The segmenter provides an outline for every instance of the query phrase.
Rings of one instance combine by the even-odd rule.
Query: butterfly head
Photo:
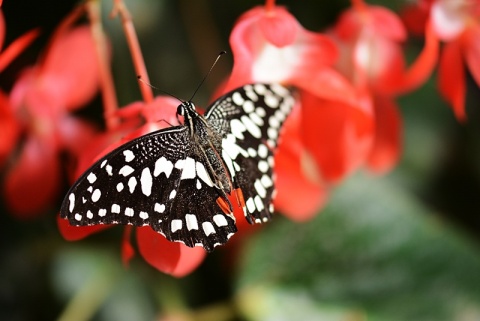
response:
[[[177,110],[177,114],[184,117],[192,117],[195,113],[196,115],[196,109],[194,104],[190,101],[184,101],[186,102],[182,102],[182,104],[178,105]]]

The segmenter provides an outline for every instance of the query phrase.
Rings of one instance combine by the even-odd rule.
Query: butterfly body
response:
[[[243,209],[246,219],[251,223],[268,221],[273,211],[272,203],[274,190],[273,155],[278,139],[281,125],[295,103],[290,91],[283,86],[258,84],[244,86],[220,98],[209,108],[204,116],[199,114],[191,102],[183,102],[177,109],[177,114],[184,117],[184,125],[167,128],[142,136],[121,146],[98,161],[80,177],[67,194],[61,208],[61,216],[68,219],[71,225],[115,224],[148,225],[171,241],[178,241],[190,246],[202,246],[209,252],[216,246],[223,244],[237,231],[233,210],[237,207]]]

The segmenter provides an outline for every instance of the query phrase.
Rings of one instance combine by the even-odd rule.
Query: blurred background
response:
[[[404,123],[404,150],[401,161],[390,174],[379,177],[363,171],[348,179],[334,191],[328,205],[311,221],[301,224],[291,222],[280,216],[251,236],[241,248],[215,250],[192,275],[179,280],[160,273],[137,256],[127,269],[122,265],[120,255],[121,228],[114,228],[77,242],[67,242],[59,234],[55,220],[59,206],[37,219],[25,221],[19,220],[0,202],[0,320],[349,320],[480,320],[480,92],[470,78],[467,99],[468,123],[459,124],[448,106],[438,95],[434,77],[418,90],[398,99]],[[236,18],[262,1],[180,0],[125,0],[135,24],[152,84],[179,97],[190,97],[218,53],[229,49],[228,38]],[[42,35],[0,75],[0,88],[8,92],[21,69],[34,63],[52,32],[78,1],[5,1],[3,7],[7,29],[5,45],[32,28],[41,27]],[[119,19],[108,19],[111,2],[103,0],[104,27],[112,43],[112,67],[120,106],[141,99],[135,74]],[[351,5],[348,1],[304,1],[284,0],[277,3],[287,7],[305,28],[316,31],[323,30],[334,23],[340,12]],[[231,55],[224,55],[195,98],[197,104],[205,106],[216,86],[228,76],[232,63]],[[422,40],[410,38],[404,49],[413,60],[423,46]],[[368,1],[386,6],[398,12],[404,1]],[[91,114],[101,116],[101,102],[98,97],[87,107]]]

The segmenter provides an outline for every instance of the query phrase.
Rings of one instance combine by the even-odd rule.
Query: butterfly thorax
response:
[[[219,195],[229,204],[230,210],[232,208],[226,194],[230,194],[233,188],[231,178],[219,152],[221,150],[222,138],[220,134],[206,121],[204,117],[197,112],[192,102],[183,102],[177,109],[177,114],[184,117],[184,125],[188,127],[196,155],[203,161],[206,170],[213,184],[217,188]]]

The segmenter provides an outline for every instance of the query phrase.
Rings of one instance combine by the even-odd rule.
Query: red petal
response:
[[[385,97],[376,97],[374,104],[375,112],[375,137],[372,149],[368,159],[368,165],[371,170],[379,174],[387,172],[395,166],[398,161],[400,155],[401,149],[402,124],[401,117],[396,104],[391,98]]]
[[[17,141],[20,131],[20,125],[12,113],[8,98],[1,90],[0,92],[0,137],[3,137],[0,140],[0,167],[1,169],[5,161],[12,151]]]
[[[4,68],[8,66],[12,60],[16,58],[30,43],[38,37],[39,33],[39,29],[34,29],[24,34],[11,43],[0,55],[0,72],[4,70]],[[3,42],[3,38],[5,31],[5,29],[3,21],[3,17],[0,11],[0,49]]]
[[[277,47],[283,47],[292,44],[296,38],[298,30],[300,29],[299,24],[295,18],[286,10],[282,7],[276,7],[272,10],[266,11],[264,10],[259,17],[259,27],[267,41]]]
[[[128,267],[130,260],[134,257],[135,253],[135,252],[130,240],[131,236],[132,226],[125,226],[122,241],[122,251],[121,249],[122,255],[122,261],[124,265]]]
[[[176,277],[181,277],[185,276],[193,271],[198,267],[205,257],[206,253],[203,249],[198,247],[194,248],[190,248],[180,243],[167,241],[165,237],[154,231],[149,227],[141,227],[137,229],[137,239],[139,251],[146,261],[157,269],[164,273],[170,274]]]
[[[372,16],[370,17],[372,23],[371,28],[382,36],[396,42],[402,42],[406,40],[407,34],[404,26],[401,20],[397,14],[388,9],[384,7],[378,6],[369,6],[369,14]]]
[[[60,184],[60,174],[61,168],[57,153],[56,148],[51,142],[46,139],[42,140],[36,137],[31,137],[27,139],[18,159],[14,166],[8,170],[5,179],[5,192],[6,202],[8,206],[17,217],[25,219],[37,216],[51,206],[57,198]]]
[[[284,8],[277,8],[272,13],[261,7],[249,11],[240,18],[231,33],[230,42],[234,58],[234,67],[230,78],[224,89],[225,92],[251,82],[279,82],[296,85],[295,81],[299,78],[312,74],[311,70],[331,64],[337,57],[337,50],[332,41],[323,35],[306,31],[300,25]],[[279,30],[295,28],[289,31],[285,30],[281,32]]]
[[[57,124],[57,136],[59,143],[62,148],[67,149],[71,154],[75,156],[80,155],[84,152],[86,146],[87,146],[91,143],[95,136],[99,136],[98,135],[97,129],[90,123],[78,118],[68,116],[64,116]]]
[[[78,27],[58,37],[49,49],[43,62],[41,78],[45,87],[49,88],[51,92],[55,92],[63,98],[64,105],[71,109],[75,109],[83,105],[92,99],[98,88],[99,80],[99,68],[93,39],[89,27]]]
[[[406,38],[406,31],[401,21],[397,15],[388,9],[380,6],[370,6],[363,4],[355,6],[342,13],[334,28],[335,34],[343,41],[350,42],[359,35],[363,28],[367,28],[375,32],[378,37],[384,37],[394,41],[404,41]]]
[[[341,102],[324,100],[304,92],[302,96],[302,117],[303,141],[307,149],[318,164],[323,179],[332,182],[337,182],[342,179],[363,164],[373,143],[374,127],[374,118],[371,103],[367,94],[360,95],[358,105],[352,105]]]
[[[480,25],[477,24],[469,29],[464,35],[463,46],[463,50],[468,68],[473,78],[479,87],[480,85]]]
[[[2,11],[0,9],[0,49],[1,51],[5,38],[6,31],[5,24],[5,19]],[[0,5],[1,7],[1,3]]]
[[[82,239],[92,234],[97,233],[111,227],[111,225],[104,225],[82,226],[74,226],[70,225],[68,220],[64,219],[57,215],[57,225],[61,235],[63,236],[63,238],[69,241],[74,241]]]
[[[440,59],[438,75],[439,76],[438,81],[439,88],[442,95],[451,105],[456,117],[460,121],[466,121],[465,106],[465,97],[466,91],[464,66],[463,66],[461,50],[459,43],[455,41],[452,41],[444,46]]]
[[[425,44],[420,54],[405,72],[404,78],[400,84],[390,90],[390,93],[394,93],[398,94],[411,91],[417,88],[428,80],[438,61],[439,45],[439,41],[434,32],[430,24],[428,22],[425,34]]]
[[[307,221],[317,214],[321,207],[325,204],[327,197],[327,190],[321,185],[319,175],[315,173],[316,164],[311,163],[313,170],[309,172],[305,165],[305,152],[301,139],[300,131],[301,125],[300,111],[297,107],[289,117],[285,123],[282,132],[282,140],[275,155],[275,167],[276,179],[275,183],[277,194],[274,200],[275,208],[294,221]]]

